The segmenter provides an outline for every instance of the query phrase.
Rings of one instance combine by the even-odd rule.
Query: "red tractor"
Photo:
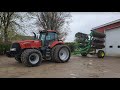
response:
[[[48,60],[56,62],[61,63],[67,62],[70,58],[71,53],[69,47],[65,45],[63,41],[58,39],[58,33],[56,31],[52,30],[45,30],[40,32],[40,35],[37,39],[35,36],[35,40],[26,40],[20,41],[13,43],[10,49],[11,50],[7,52],[7,56],[12,56],[16,58],[14,59],[20,63],[22,63],[26,66],[32,67],[33,66],[37,66],[41,64],[42,60]]]

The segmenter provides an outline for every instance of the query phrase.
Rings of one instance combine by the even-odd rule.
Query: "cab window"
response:
[[[57,38],[57,34],[55,33],[48,33],[47,37],[46,35],[46,40],[56,40]]]

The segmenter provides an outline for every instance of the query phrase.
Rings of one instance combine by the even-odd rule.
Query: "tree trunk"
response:
[[[7,28],[5,28],[4,31],[4,42],[7,43],[8,41],[8,37]]]

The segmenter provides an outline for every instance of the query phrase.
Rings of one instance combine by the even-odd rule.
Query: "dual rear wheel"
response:
[[[42,55],[40,51],[35,49],[25,49],[27,50],[23,51],[21,55],[17,55],[15,56],[15,60],[20,63],[22,63],[26,66],[31,67],[40,65],[42,61]]]
[[[55,46],[52,50],[52,54],[51,52],[52,56],[51,54],[52,58],[52,61],[59,63],[63,63],[68,61],[70,59],[71,53],[71,52],[68,46],[64,45],[59,45]]]
[[[26,66],[31,67],[40,65],[42,61],[42,55],[40,51],[35,49],[28,49],[24,51],[23,52],[21,55],[21,62]]]

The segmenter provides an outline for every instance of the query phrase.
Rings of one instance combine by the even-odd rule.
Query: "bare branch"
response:
[[[68,28],[70,21],[70,17],[71,17],[70,13],[66,12],[36,12],[36,14],[35,14],[37,18],[36,21],[36,25],[39,31],[40,30],[42,29],[43,30],[55,30],[59,32],[61,36],[61,32],[63,34],[64,32],[64,36],[66,36],[69,30],[66,29]]]

